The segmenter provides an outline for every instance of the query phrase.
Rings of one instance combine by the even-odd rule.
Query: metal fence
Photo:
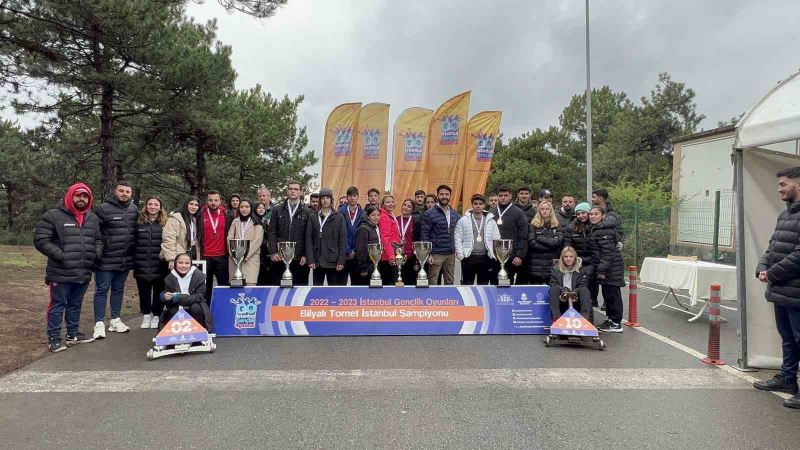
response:
[[[677,219],[677,230],[676,242],[714,245],[714,233],[718,231],[718,246],[727,247],[733,247],[734,197],[732,190],[719,191],[719,210],[716,209],[717,203],[714,194],[683,200],[677,206],[678,210]]]

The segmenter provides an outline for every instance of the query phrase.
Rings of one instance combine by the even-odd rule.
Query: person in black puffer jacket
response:
[[[597,328],[601,331],[610,332],[622,332],[623,304],[621,294],[621,287],[625,286],[624,277],[624,266],[622,254],[617,248],[618,236],[616,229],[617,223],[613,217],[605,214],[603,207],[595,206],[590,211],[590,221],[592,225],[592,232],[590,240],[593,255],[592,259],[594,266],[596,280],[601,286],[603,296],[606,307],[608,319]]]
[[[284,265],[281,258],[278,254],[278,242],[287,241],[296,242],[294,259],[291,261],[290,268],[295,286],[308,286],[310,269],[306,263],[305,248],[305,233],[308,219],[313,211],[301,202],[302,188],[299,182],[290,180],[287,184],[287,199],[282,203],[272,208],[268,231],[268,250],[272,262],[277,264],[280,269],[273,272],[275,286],[279,284],[284,270]]]
[[[549,284],[553,260],[559,257],[563,244],[563,235],[551,203],[547,201],[541,202],[529,227],[528,244],[528,255],[526,259],[528,272],[528,283],[538,285]]]
[[[369,284],[370,277],[375,268],[369,256],[368,245],[380,243],[380,239],[377,228],[380,218],[380,210],[372,205],[368,205],[364,210],[364,214],[355,236],[355,259],[358,271],[351,274],[351,284],[365,286]]]
[[[160,297],[161,301],[165,303],[165,307],[162,313],[159,330],[163,328],[172,318],[178,312],[179,306],[184,308],[186,312],[210,333],[213,333],[213,317],[205,297],[206,276],[192,264],[192,258],[185,253],[181,253],[175,259],[174,269],[165,277],[165,288]]]
[[[50,288],[50,301],[47,311],[47,332],[50,351],[57,352],[66,349],[61,340],[61,327],[62,319],[66,321],[67,335],[67,345],[93,341],[78,331],[83,296],[88,287],[96,260],[102,255],[102,242],[98,218],[92,211],[92,193],[88,186],[83,183],[76,183],[69,187],[62,202],[58,207],[48,210],[36,226],[34,244],[36,249],[48,258],[45,275],[45,282]]]
[[[787,208],[780,213],[768,246],[757,267],[755,275],[761,282],[766,283],[765,297],[768,302],[773,304],[776,327],[782,341],[782,363],[780,372],[771,379],[755,382],[754,387],[761,390],[785,392],[794,396],[785,400],[783,406],[800,409],[800,398],[797,380],[800,357],[800,247],[798,243],[800,239],[800,166],[782,170],[777,173],[778,181],[778,191]]]
[[[598,306],[597,298],[599,287],[594,277],[593,255],[590,244],[591,230],[591,224],[589,220],[590,205],[586,202],[582,202],[575,207],[576,214],[575,219],[566,227],[562,229],[564,236],[564,247],[570,246],[575,248],[578,256],[582,261],[582,268],[587,277],[587,284],[591,297],[593,306]]]
[[[94,338],[105,338],[104,322],[106,310],[106,300],[110,289],[111,319],[109,326],[109,331],[125,333],[130,329],[120,320],[125,282],[129,272],[133,267],[133,261],[135,244],[136,224],[139,212],[132,202],[132,189],[129,183],[121,181],[116,184],[114,194],[106,199],[95,211],[100,220],[100,227],[103,239],[104,251],[100,259],[95,276],[94,313],[95,323]]]
[[[162,230],[167,221],[167,214],[163,209],[161,199],[156,196],[150,196],[146,201],[137,221],[136,236],[136,242],[133,273],[136,280],[140,302],[140,311],[143,316],[141,328],[158,328],[159,318],[164,306],[159,297],[164,288],[164,279],[168,270],[167,262],[160,258],[162,239]]]

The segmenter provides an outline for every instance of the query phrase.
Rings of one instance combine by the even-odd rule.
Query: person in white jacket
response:
[[[499,229],[495,221],[491,220],[492,214],[484,214],[486,203],[485,198],[480,194],[476,194],[471,197],[471,207],[457,223],[454,232],[454,237],[456,258],[461,262],[462,285],[472,285],[477,277],[477,285],[488,285],[492,277],[495,266],[493,262],[495,258],[493,247],[493,241],[501,238]]]

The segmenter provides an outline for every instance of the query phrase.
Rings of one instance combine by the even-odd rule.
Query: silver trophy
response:
[[[404,287],[404,284],[402,280],[402,268],[405,263],[407,259],[404,254],[404,248],[405,246],[403,242],[398,243],[394,243],[392,244],[394,251],[394,258],[398,272],[397,275],[397,280],[395,284],[396,287]]]
[[[228,251],[235,265],[235,269],[233,277],[230,281],[230,287],[243,287],[246,283],[241,267],[243,261],[246,257],[249,251],[250,241],[243,239],[230,239],[228,242]]]
[[[497,260],[500,262],[501,268],[498,274],[498,286],[510,286],[510,280],[508,274],[505,269],[505,265],[513,249],[513,240],[509,239],[499,239],[493,241],[493,247]]]
[[[426,241],[415,241],[413,244],[414,253],[417,258],[420,268],[417,276],[416,287],[429,287],[428,277],[426,272],[424,266],[429,257],[432,250],[432,242]]]
[[[368,244],[368,252],[370,260],[374,263],[374,270],[371,275],[369,287],[382,287],[382,279],[380,273],[378,269],[378,264],[381,258],[383,250],[383,244],[379,243],[375,244]]]
[[[278,250],[278,254],[284,263],[286,267],[281,279],[280,287],[293,287],[293,277],[290,269],[290,265],[295,256],[296,242],[292,241],[277,242]]]

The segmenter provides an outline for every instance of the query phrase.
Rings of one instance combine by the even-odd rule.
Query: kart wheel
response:
[[[215,343],[211,343],[209,352],[212,353],[216,350],[216,345]]]
[[[551,337],[549,336],[545,336],[543,340],[543,342],[546,347],[550,347],[551,343]]]
[[[154,360],[154,353],[153,349],[149,349],[147,353],[147,359],[151,361]]]
[[[603,340],[599,340],[598,345],[598,350],[603,350],[607,347],[606,346]]]

